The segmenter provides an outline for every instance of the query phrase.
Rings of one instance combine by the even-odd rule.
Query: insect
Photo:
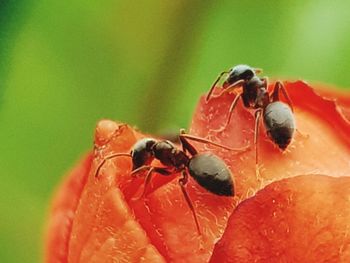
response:
[[[206,143],[239,153],[246,151],[250,145],[240,148],[232,148],[198,137],[187,134],[181,129],[179,137],[182,149],[177,148],[174,144],[167,140],[158,140],[151,138],[145,138],[136,142],[132,148],[130,153],[117,153],[106,156],[98,166],[95,173],[96,178],[99,174],[100,170],[106,161],[118,157],[130,157],[132,161],[132,175],[136,175],[140,172],[147,172],[145,176],[144,187],[142,196],[145,195],[147,187],[151,180],[152,174],[155,172],[162,175],[167,176],[177,172],[181,172],[181,177],[178,181],[185,199],[193,215],[199,235],[201,233],[197,217],[190,198],[185,187],[188,181],[190,175],[197,183],[210,192],[217,195],[226,196],[234,196],[234,185],[231,172],[223,160],[217,156],[209,152],[203,153],[198,153],[194,146],[190,144],[189,140]],[[161,167],[156,167],[151,164],[154,159],[158,160],[165,166]]]
[[[259,122],[262,114],[265,128],[269,137],[282,151],[285,150],[290,143],[295,130],[295,122],[293,112],[293,106],[288,94],[282,82],[278,81],[275,84],[271,95],[268,91],[268,81],[267,77],[259,78],[256,74],[262,73],[262,69],[255,69],[247,65],[237,65],[230,70],[222,72],[213,84],[206,98],[207,103],[213,97],[220,97],[225,93],[229,93],[235,91],[239,88],[242,88],[231,104],[229,111],[227,120],[224,126],[218,132],[225,130],[230,122],[234,108],[235,108],[240,98],[242,99],[243,103],[246,108],[255,109],[255,134],[254,138],[255,150],[255,156],[256,170],[258,175],[258,147],[257,140],[259,132]],[[222,90],[219,95],[214,96],[213,92],[216,85],[225,74],[228,74],[222,85]],[[280,91],[283,94],[288,104],[286,104],[280,101]]]

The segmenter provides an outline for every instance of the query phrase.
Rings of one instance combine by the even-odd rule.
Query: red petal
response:
[[[350,172],[350,154],[349,150],[350,142],[350,124],[339,110],[336,103],[319,95],[310,86],[300,81],[285,84],[294,106],[298,131],[309,136],[308,138],[296,133],[292,142],[285,152],[281,152],[269,139],[265,133],[263,125],[260,125],[260,135],[258,140],[259,150],[259,159],[261,180],[257,178],[255,173],[254,129],[254,116],[252,112],[244,108],[240,101],[234,110],[231,123],[223,133],[218,133],[213,130],[222,127],[226,121],[229,108],[234,96],[231,94],[227,94],[218,99],[211,99],[207,105],[203,96],[197,108],[192,123],[191,133],[202,137],[206,137],[225,145],[233,147],[242,147],[247,140],[252,144],[252,150],[241,155],[236,155],[232,152],[221,150],[213,147],[209,148],[222,157],[231,168],[235,177],[237,194],[242,199],[252,195],[257,190],[272,181],[301,174],[313,173],[330,174],[334,176],[347,176]],[[197,144],[199,150],[206,150],[203,145]]]
[[[89,173],[92,159],[92,155],[89,155],[83,159],[64,181],[56,194],[51,206],[50,216],[47,228],[45,262],[67,262],[68,245],[75,213],[81,194],[82,190],[85,185],[88,174]]]
[[[137,190],[141,184],[140,180],[133,180],[130,174],[131,165],[129,157],[121,157],[107,162],[102,168],[97,178],[95,176],[95,172],[103,157],[113,152],[127,153],[135,142],[142,136],[126,125],[122,125],[109,121],[101,121],[97,127],[95,138],[95,158],[85,187],[75,214],[69,245],[68,262],[84,262],[91,260],[94,262],[105,262],[109,260],[132,262],[140,258],[152,258],[158,262],[164,262],[163,258],[151,243],[145,232],[140,225],[135,219],[125,199],[131,197]]]
[[[270,262],[350,262],[350,237],[349,232],[350,210],[350,177],[336,178],[319,175],[304,175],[275,182],[258,192],[254,197],[241,203],[232,215],[224,235],[215,248],[211,262]]]
[[[108,258],[133,260],[143,255],[144,261],[161,261],[186,262],[190,258],[192,262],[208,262],[216,240],[220,238],[226,226],[228,218],[237,203],[233,198],[219,197],[209,193],[190,179],[187,188],[196,210],[203,235],[198,236],[192,215],[178,185],[176,175],[168,176],[155,175],[145,200],[134,200],[143,190],[143,179],[135,179],[130,176],[131,165],[129,157],[122,157],[107,161],[102,168],[98,178],[95,178],[95,171],[104,157],[112,153],[120,152],[127,153],[135,142],[144,136],[125,125],[121,125],[111,121],[101,121],[96,129],[94,158],[91,170],[87,175],[91,160],[84,164],[80,170],[73,174],[69,181],[78,180],[72,194],[66,192],[70,183],[65,184],[60,192],[62,197],[56,199],[63,212],[60,218],[67,219],[68,224],[64,225],[57,221],[58,213],[54,211],[48,236],[48,259],[59,259],[61,263],[69,258],[69,262],[77,262],[92,259],[102,262]],[[222,157],[233,170],[237,196],[242,200],[250,196],[270,182],[286,177],[315,172],[337,176],[347,175],[350,171],[349,154],[349,137],[350,125],[344,114],[333,100],[326,99],[313,91],[311,87],[302,82],[286,83],[287,89],[295,106],[295,113],[298,129],[310,137],[296,136],[286,152],[282,153],[273,145],[262,131],[259,137],[259,149],[262,179],[258,180],[255,173],[254,149],[240,155],[215,147],[194,143],[200,151],[211,151]],[[213,131],[225,123],[229,106],[233,99],[233,95],[226,95],[218,99],[213,99],[207,104],[201,99],[193,119],[191,133],[233,147],[241,147],[246,144],[246,140],[253,141],[254,118],[252,113],[239,104],[234,112],[231,124],[224,133],[220,134]],[[50,257],[55,248],[59,248],[57,253]]]

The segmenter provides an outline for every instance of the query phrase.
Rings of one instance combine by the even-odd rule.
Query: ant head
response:
[[[152,147],[157,143],[155,139],[151,138],[144,138],[135,143],[131,151],[132,160],[133,166],[132,170],[134,170],[144,165],[147,165],[151,163],[154,157]]]
[[[256,75],[255,69],[247,65],[237,65],[231,69],[229,75],[224,83],[224,88],[226,84],[227,85],[230,85],[240,80],[249,80]]]

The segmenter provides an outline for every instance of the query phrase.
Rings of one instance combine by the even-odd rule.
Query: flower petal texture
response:
[[[337,178],[321,175],[301,175],[272,183],[258,192],[255,196],[244,201],[237,207],[230,218],[229,223],[224,235],[215,248],[211,262],[305,262],[350,262],[350,240],[349,236],[350,208],[350,177]]]
[[[263,231],[253,222],[247,221],[247,228],[234,228],[247,216],[261,216],[270,231],[281,232],[277,217],[273,217],[273,212],[281,203],[281,211],[287,211],[288,217],[280,219],[281,223],[294,222],[290,232],[290,242],[295,241],[295,251],[303,251],[303,246],[296,241],[309,220],[315,220],[315,214],[320,213],[321,219],[334,235],[342,238],[344,246],[335,242],[333,247],[325,245],[325,252],[317,257],[322,262],[322,255],[326,258],[328,249],[341,249],[345,251],[349,240],[340,229],[347,229],[350,225],[344,221],[347,217],[347,209],[341,211],[348,201],[349,195],[345,187],[337,187],[347,184],[350,171],[350,125],[349,120],[350,98],[343,94],[333,93],[325,89],[314,89],[304,82],[284,82],[292,101],[298,130],[286,151],[282,152],[269,139],[261,122],[258,140],[259,162],[259,177],[255,172],[254,112],[245,108],[240,101],[234,110],[230,124],[224,132],[216,131],[226,123],[229,109],[235,95],[230,93],[205,103],[204,95],[200,100],[195,111],[189,133],[200,136],[230,147],[242,147],[250,144],[250,150],[240,153],[197,142],[192,142],[199,152],[211,152],[222,158],[233,172],[236,197],[217,196],[207,191],[190,178],[186,187],[199,220],[202,235],[198,235],[192,214],[179,187],[179,173],[166,176],[155,174],[144,198],[139,198],[142,193],[144,180],[143,176],[135,178],[130,175],[132,166],[130,158],[124,156],[107,160],[96,177],[96,170],[105,157],[115,153],[128,153],[136,141],[147,136],[126,125],[107,120],[100,121],[96,128],[93,151],[78,164],[61,185],[53,200],[46,238],[46,262],[210,262],[223,262],[230,259],[233,252],[232,244],[244,243],[255,255],[266,246],[266,239],[257,239],[248,231]],[[289,206],[285,196],[286,192],[294,193],[299,207]],[[276,195],[276,202],[271,205],[266,204],[266,213],[255,200],[269,200]],[[333,211],[344,212],[332,229]],[[317,238],[317,224],[309,233]],[[259,262],[267,262],[262,254]],[[240,211],[245,209],[249,212],[241,215]],[[250,212],[257,208],[259,213]],[[242,231],[233,236],[234,231]],[[154,160],[156,166],[162,165]],[[318,239],[314,240],[316,247]]]

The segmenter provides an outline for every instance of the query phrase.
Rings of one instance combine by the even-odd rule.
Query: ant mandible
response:
[[[247,108],[256,109],[255,114],[255,133],[254,138],[256,171],[258,175],[258,146],[257,141],[259,130],[259,121],[262,114],[265,128],[270,139],[283,151],[285,150],[290,143],[295,130],[295,123],[292,103],[286,90],[282,82],[278,81],[275,84],[271,95],[268,91],[268,81],[267,77],[260,78],[256,75],[262,72],[262,70],[253,68],[247,65],[237,65],[230,70],[222,72],[213,84],[206,98],[207,103],[212,97],[219,97],[226,93],[232,92],[239,88],[242,88],[231,104],[229,111],[227,120],[225,124],[218,132],[225,130],[231,119],[233,111],[237,104],[239,99],[242,98],[244,106]],[[225,74],[229,74],[228,75],[222,85],[222,90],[220,94],[215,96],[212,94],[216,85]],[[280,91],[282,92],[288,104],[282,103],[279,97]]]
[[[174,144],[167,140],[158,140],[151,138],[147,138],[141,139],[134,144],[130,153],[117,153],[106,156],[98,166],[95,173],[95,177],[97,177],[102,167],[106,161],[114,158],[123,156],[132,158],[132,170],[131,174],[135,176],[138,172],[147,171],[145,176],[144,187],[141,197],[145,195],[147,187],[151,180],[152,173],[156,172],[162,175],[167,176],[177,172],[181,172],[182,176],[178,181],[185,199],[193,215],[199,235],[201,233],[198,220],[190,198],[185,187],[188,181],[188,174],[200,185],[213,194],[224,196],[234,196],[234,185],[231,172],[223,160],[217,156],[209,152],[203,153],[198,153],[194,146],[191,145],[188,140],[198,141],[196,142],[206,143],[239,153],[246,151],[250,145],[240,148],[232,148],[198,137],[187,134],[182,129],[179,136],[180,142],[182,146],[182,150],[178,149]],[[157,167],[150,165],[154,159],[159,160],[165,167]]]

